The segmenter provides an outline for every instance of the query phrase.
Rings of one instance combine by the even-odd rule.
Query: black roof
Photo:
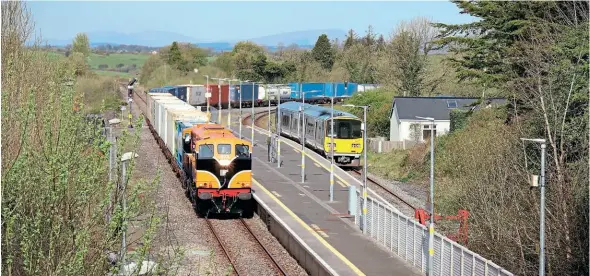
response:
[[[436,120],[450,120],[450,109],[460,109],[467,110],[474,107],[471,106],[481,98],[444,96],[439,96],[437,97],[395,97],[393,101],[392,110],[396,109],[399,120],[417,120],[416,116],[426,117],[430,117]],[[491,98],[485,100],[484,104],[500,105],[506,103],[506,100],[501,98]]]

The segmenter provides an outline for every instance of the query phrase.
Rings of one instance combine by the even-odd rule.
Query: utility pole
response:
[[[521,138],[522,141],[530,141],[541,144],[541,161],[540,184],[539,182],[540,190],[540,224],[539,257],[539,276],[545,276],[545,174],[546,152],[546,139],[539,139]],[[530,183],[534,186],[536,186],[535,183]]]
[[[280,89],[279,87],[278,99],[276,113],[277,137],[277,168],[281,168],[281,160],[280,149],[281,143],[280,139],[281,133],[281,124],[280,107],[281,101],[280,103],[281,93]]]
[[[221,85],[221,81],[225,79],[221,78],[210,78],[218,81],[218,119],[217,123],[221,125],[222,121],[221,114],[222,107],[221,109],[221,100],[222,96]]]
[[[207,100],[207,112],[210,113],[210,106],[209,99],[211,96],[209,85],[209,77],[208,75],[204,75],[206,78],[206,91],[205,96]]]
[[[121,159],[122,163],[122,173],[121,190],[122,208],[123,216],[126,220],[126,212],[127,208],[126,203],[126,196],[127,174],[127,170],[128,162],[132,159],[138,157],[138,154],[132,152],[124,153]],[[122,237],[121,250],[120,254],[121,258],[121,266],[124,267],[125,265],[125,256],[127,249],[126,239],[127,231],[126,221],[124,223]]]
[[[430,150],[430,193],[430,213],[429,236],[429,248],[428,267],[429,265],[428,274],[429,276],[433,276],[433,269],[434,265],[433,261],[434,249],[434,219],[435,215],[434,206],[434,142],[435,136],[434,132],[435,124],[435,119],[431,117],[424,117],[416,116],[416,118],[426,120],[431,122],[431,126],[430,145],[431,149]]]
[[[334,143],[334,95],[336,92],[337,87],[334,83],[333,86],[334,88],[333,93],[331,99],[331,114],[330,123],[331,127],[330,134],[330,141],[331,139],[330,146],[331,156],[330,177],[330,192],[329,197],[331,202],[333,201],[334,197],[333,192],[334,194],[334,149],[335,146]]]
[[[363,108],[363,122],[361,128],[363,135],[363,162],[364,160],[363,169],[363,184],[362,189],[363,207],[362,214],[363,212],[362,221],[362,232],[366,235],[367,227],[367,169],[368,165],[367,156],[367,147],[366,143],[367,135],[367,124],[366,126],[367,118],[367,111],[370,106],[359,106],[349,104],[341,106],[347,107]]]

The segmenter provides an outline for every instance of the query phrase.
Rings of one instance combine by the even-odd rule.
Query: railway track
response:
[[[222,221],[218,220],[214,222],[210,219],[205,219],[210,230],[221,247],[224,254],[232,265],[233,272],[237,275],[248,275],[247,272],[251,272],[251,274],[259,274],[254,271],[254,267],[267,267],[270,263],[275,273],[272,275],[287,275],[286,272],[248,225],[245,220],[241,218],[237,220],[228,220]],[[247,236],[250,243],[255,243],[264,259],[256,258],[252,258],[252,251],[239,251],[244,249],[244,241],[239,241],[242,236]],[[235,235],[236,229],[243,229],[239,232],[245,232],[245,235]],[[235,227],[225,227],[230,223]],[[267,274],[266,273],[262,272],[263,276]],[[219,232],[225,231],[224,234]]]
[[[388,196],[393,199],[393,201],[397,202],[407,208],[412,209],[407,211],[411,214],[409,215],[414,215],[413,213],[417,208],[412,204],[400,196],[395,193],[385,186],[378,181],[367,175],[367,181],[374,186],[375,186],[381,191]],[[266,126],[262,126],[257,123],[269,114],[265,110],[254,114],[255,118],[254,121],[255,125],[262,128],[266,128]],[[355,176],[359,177],[362,176],[362,172],[358,170],[346,170]],[[243,120],[243,124],[249,124],[251,115],[247,115]]]
[[[281,266],[277,259],[271,254],[269,250],[259,238],[245,220],[241,218],[229,220],[213,220],[206,218],[205,222],[219,245],[223,254],[228,260],[231,265],[233,273],[237,275],[287,275],[286,269]],[[134,91],[132,103],[139,113],[143,113],[147,105],[143,91]],[[127,98],[127,90],[122,88],[121,93],[124,98]],[[293,271],[291,268],[287,271]],[[123,86],[127,85],[122,83]]]
[[[416,210],[415,206],[396,194],[392,191],[374,179],[368,175],[366,180],[375,186],[376,186],[386,194],[394,198],[405,206],[411,208],[412,210]],[[361,177],[363,173],[359,170],[349,170],[352,172],[357,176]]]

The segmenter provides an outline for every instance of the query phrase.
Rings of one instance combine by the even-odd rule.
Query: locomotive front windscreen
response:
[[[336,134],[334,138],[339,139],[356,139],[362,137],[361,126],[361,122],[357,120],[350,120],[334,119],[334,130]],[[331,128],[328,122],[327,129],[328,137],[330,137],[329,133],[330,133]]]

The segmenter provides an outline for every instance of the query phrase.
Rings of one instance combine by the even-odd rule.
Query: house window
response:
[[[431,135],[431,127],[432,127],[434,134],[435,138],[436,136],[436,132],[437,132],[436,128],[436,124],[433,125],[429,124],[425,124],[424,126],[423,124],[422,139],[422,140],[426,140],[430,139]]]
[[[448,108],[457,108],[458,104],[457,104],[456,100],[448,100],[447,103]]]

